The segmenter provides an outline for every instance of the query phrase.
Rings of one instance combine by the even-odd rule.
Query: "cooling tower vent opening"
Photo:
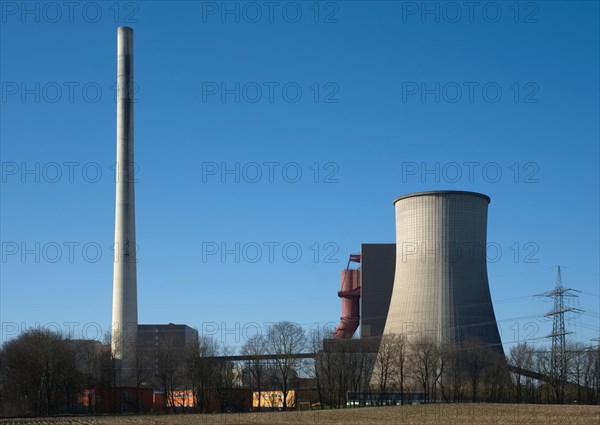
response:
[[[400,196],[393,200],[394,206],[397,202],[408,198],[422,196],[441,195],[441,196],[445,195],[460,194],[465,195],[478,196],[486,199],[488,204],[491,202],[491,198],[487,195],[475,192],[466,191],[444,190],[439,191],[417,192]]]

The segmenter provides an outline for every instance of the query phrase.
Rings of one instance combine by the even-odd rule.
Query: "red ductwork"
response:
[[[342,313],[341,320],[332,335],[333,339],[341,339],[352,338],[359,325],[360,315],[360,269],[354,270],[346,269],[341,272],[341,290],[337,293],[342,300]]]

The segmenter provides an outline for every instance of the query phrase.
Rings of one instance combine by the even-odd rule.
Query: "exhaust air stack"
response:
[[[126,27],[118,27],[117,32],[117,113],[116,159],[116,190],[114,264],[112,320],[112,352],[116,362],[117,386],[125,386],[131,383],[134,365],[138,323],[137,304],[136,247],[134,177],[134,108],[133,33],[133,29]]]

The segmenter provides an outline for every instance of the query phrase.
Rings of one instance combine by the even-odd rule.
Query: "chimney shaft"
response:
[[[134,174],[134,123],[133,110],[134,106],[133,49],[133,29],[120,26],[117,30],[118,35],[117,62],[117,126],[116,149],[116,203],[113,289],[112,334],[112,351],[117,363],[117,373],[120,386],[127,385],[132,376],[137,336],[137,299],[136,256]]]

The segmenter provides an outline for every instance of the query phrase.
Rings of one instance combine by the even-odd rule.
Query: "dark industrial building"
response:
[[[155,376],[161,350],[170,350],[175,353],[175,358],[185,361],[185,352],[188,347],[198,344],[198,331],[186,325],[169,323],[170,324],[146,324],[138,325],[138,332],[137,339],[139,348],[142,352],[142,356],[149,362],[149,366],[153,371]]]
[[[383,334],[385,323],[393,288],[396,257],[396,243],[388,244],[361,244],[361,250],[360,263],[361,267],[360,332],[361,338],[375,337]]]
[[[169,323],[170,324],[142,324],[138,325],[138,344],[142,346],[159,346],[160,343],[167,342],[171,344],[178,349],[183,349],[188,345],[198,341],[198,331],[186,325]]]

